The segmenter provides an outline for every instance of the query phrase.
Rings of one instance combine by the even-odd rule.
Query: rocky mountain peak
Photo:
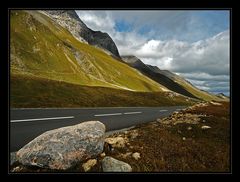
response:
[[[72,33],[72,35],[80,41],[85,42],[91,45],[101,48],[105,50],[114,56],[120,58],[120,56],[117,48],[114,42],[110,36],[106,33],[104,33],[100,31],[94,31],[87,27],[83,22],[78,16],[76,12],[73,10],[44,10],[46,11],[42,11],[45,13],[53,19],[59,24],[65,28]]]
[[[122,60],[127,63],[134,67],[146,67],[146,66],[140,59],[135,56],[131,55],[123,55],[125,56],[121,56]]]

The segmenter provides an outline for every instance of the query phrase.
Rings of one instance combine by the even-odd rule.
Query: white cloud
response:
[[[229,75],[229,32],[225,31],[211,38],[193,43],[182,42],[175,40],[166,41],[154,40],[149,41],[143,44],[140,49],[136,50],[132,50],[133,53],[144,61],[146,60],[146,62],[157,66],[161,69],[169,69],[176,72],[186,73],[193,72],[202,72],[211,74],[215,75],[224,74]],[[170,65],[165,63],[166,57],[171,58]]]
[[[185,77],[191,80],[203,81],[210,80],[219,81],[217,82],[229,81],[230,77],[229,79],[229,75],[212,75],[208,73],[202,72],[193,72],[191,73],[178,73],[181,75],[184,77]]]
[[[97,31],[102,30],[100,31],[106,32],[110,34],[114,33],[114,29],[115,23],[113,19],[111,17],[110,13],[106,11],[76,11],[81,20],[90,28],[93,30]],[[102,28],[99,28],[100,27]]]
[[[169,28],[174,28],[173,34],[181,33],[188,20],[187,12],[173,12],[167,11],[163,13],[156,12],[154,17],[153,14],[137,12],[133,15],[131,11],[77,11],[80,18],[92,29],[107,32],[112,37],[118,48],[121,55],[134,55],[140,58],[144,63],[157,66],[161,69],[166,69],[177,73],[187,79],[199,88],[212,92],[222,91],[228,94],[229,90],[229,65],[230,67],[229,48],[230,44],[229,39],[229,30],[224,31],[212,37],[195,42],[186,42],[174,39],[174,34],[171,39],[163,40],[156,38],[152,38],[150,34],[162,33],[152,30],[146,34],[141,34],[137,33],[137,28],[144,22],[147,24],[155,24],[160,21],[166,21],[166,16],[168,16],[168,22],[163,23]],[[135,29],[130,32],[118,32],[114,29],[116,20],[116,19],[127,19],[131,22],[135,23]],[[219,83],[220,87],[218,89],[218,83],[225,82],[224,86]]]

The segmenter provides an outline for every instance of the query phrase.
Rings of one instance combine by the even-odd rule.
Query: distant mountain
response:
[[[53,19],[58,23],[65,28],[70,32],[71,32],[74,37],[81,41],[83,41],[103,49],[106,51],[108,51],[115,56],[119,58],[120,58],[118,50],[114,42],[110,36],[106,33],[104,33],[100,31],[94,31],[87,27],[78,16],[76,12],[73,10],[45,10],[43,12],[50,16]]]
[[[229,97],[222,93],[218,93],[220,94],[216,94],[216,96],[222,99],[227,99],[228,101]]]
[[[136,69],[140,71],[141,73],[164,86],[170,90],[188,97],[201,99],[206,100],[219,100],[219,97],[216,97],[216,96],[206,92],[204,92],[200,90],[194,86],[189,82],[183,78],[167,70],[162,70],[157,67],[158,66],[147,65],[143,63],[140,59],[135,56],[129,55],[125,56],[121,56],[123,61],[124,61],[131,66]]]

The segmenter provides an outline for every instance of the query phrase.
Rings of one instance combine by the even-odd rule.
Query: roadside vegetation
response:
[[[135,172],[230,172],[230,117],[229,102],[221,102],[218,106],[210,103],[200,104],[194,107],[175,113],[167,118],[162,119],[158,119],[158,121],[137,126],[137,127],[127,132],[113,135],[112,137],[116,137],[120,135],[129,140],[129,147],[121,148],[117,149],[110,153],[115,158],[126,162],[130,164]],[[136,160],[130,155],[126,157],[122,154],[125,154],[129,152],[139,152],[141,156],[140,160]]]

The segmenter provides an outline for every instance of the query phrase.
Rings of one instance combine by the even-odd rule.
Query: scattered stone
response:
[[[205,121],[207,120],[202,120],[203,123],[207,122]]]
[[[106,156],[105,152],[104,152],[100,154],[100,157],[105,157]]]
[[[140,158],[140,153],[136,152],[132,154],[132,157],[136,160],[140,159],[141,157]]]
[[[107,138],[106,137],[105,142],[109,144],[113,147],[120,148],[125,147],[125,143],[126,143],[125,139],[122,137],[115,137],[111,138]]]
[[[192,130],[192,127],[190,126],[186,129],[188,130]]]
[[[89,121],[75,125],[52,130],[44,133],[39,136],[26,145],[17,152],[17,156],[20,162],[24,165],[30,165],[53,169],[64,170],[69,168],[73,166],[77,163],[96,156],[102,152],[103,150],[104,143],[105,125],[98,121]]]
[[[186,139],[186,137],[184,137],[181,139],[185,141]]]
[[[212,127],[205,125],[200,128],[202,129],[210,129]]]
[[[187,113],[183,114],[184,113],[177,113],[179,114],[174,114],[169,117],[165,118],[160,121],[160,123],[168,125],[170,124],[174,125],[183,123],[192,124],[197,124],[201,121],[200,116],[201,116],[203,115],[191,114]]]
[[[102,161],[102,166],[103,172],[132,172],[132,169],[130,165],[122,161],[120,161],[108,156],[106,156]]]
[[[128,152],[124,154],[121,153],[120,156],[124,158],[125,158],[129,157],[132,153],[133,152]]]
[[[161,122],[161,119],[159,118],[158,117],[157,122]]]
[[[223,104],[216,102],[211,102],[213,101],[209,102],[213,105],[218,105],[219,106]]]
[[[10,165],[12,165],[16,163],[17,161],[18,163],[17,155],[16,157],[16,152],[11,152],[10,155]]]
[[[83,168],[85,172],[89,171],[91,168],[97,164],[97,160],[95,159],[91,159],[89,160],[81,166],[83,167]]]
[[[130,138],[133,139],[134,139],[139,135],[137,131],[138,130],[132,130],[130,134]]]

